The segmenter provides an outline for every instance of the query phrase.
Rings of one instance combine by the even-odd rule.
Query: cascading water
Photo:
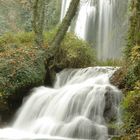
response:
[[[62,18],[63,19],[68,8],[70,4],[71,0],[64,0],[62,2],[61,13],[61,17],[60,18],[62,22]]]
[[[12,128],[8,128],[0,129],[0,139],[6,140],[19,139],[42,139],[59,139],[61,140],[70,138],[83,139],[108,140],[108,129],[106,125],[112,118],[117,120],[118,112],[118,105],[120,101],[121,92],[116,88],[109,83],[109,77],[114,73],[117,68],[107,67],[89,67],[91,68],[79,69],[66,69],[61,72],[57,74],[55,83],[53,88],[41,87],[34,89],[34,92],[30,96],[25,102],[19,111],[15,120],[11,127]]]
[[[81,0],[80,3],[79,9],[76,15],[76,21],[75,28],[74,32],[75,32],[77,36],[87,41],[95,46],[97,51],[97,55],[99,60],[114,59],[119,58],[121,55],[122,50],[125,43],[125,36],[127,29],[127,24],[128,18],[127,16],[128,0]],[[67,10],[71,0],[62,0],[62,4],[61,19],[62,20]]]

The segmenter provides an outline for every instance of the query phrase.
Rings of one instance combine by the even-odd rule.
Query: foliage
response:
[[[140,127],[140,121],[139,123],[140,113],[140,109],[139,111],[140,103],[140,90],[136,90],[128,92],[122,103],[122,107],[124,111],[123,118],[124,123],[123,128],[124,131],[125,129],[125,132],[130,133],[134,133],[135,130]]]
[[[32,14],[33,0],[0,0],[0,35],[6,32],[10,32],[27,31],[32,31]],[[50,1],[52,0],[47,0],[46,3],[47,3],[47,7],[45,13],[45,19],[46,17],[45,25],[45,29],[48,30],[52,29],[54,27],[59,23],[60,15],[61,9],[60,11],[61,6],[61,2],[60,0],[56,0]]]
[[[99,64],[97,65],[104,66],[123,66],[124,65],[124,61],[121,59],[114,59],[116,60],[110,59],[108,59],[104,61],[100,61],[96,62]]]
[[[136,135],[135,131],[140,127],[139,121],[140,115],[139,106],[140,108],[139,100],[140,102],[140,1],[138,0],[133,0],[131,1],[130,10],[130,14],[131,12],[130,19],[130,24],[128,34],[127,46],[125,50],[126,61],[127,63],[127,68],[126,75],[124,81],[127,92],[125,97],[122,103],[122,107],[124,110],[123,118],[124,124],[122,129],[127,133],[126,136],[127,138],[127,135],[129,139],[136,139]]]
[[[33,34],[31,33],[19,33],[16,35],[8,33],[1,37],[0,38],[0,59],[1,57],[0,66],[0,91],[1,95],[0,98],[1,101],[7,99],[8,95],[9,96],[17,93],[19,89],[31,87],[40,85],[44,83],[45,74],[46,74],[44,62],[45,60],[45,56],[44,52],[35,48],[31,45],[33,40]]]
[[[125,81],[127,88],[132,90],[133,89],[135,88],[135,83],[139,81],[140,79],[140,46],[136,46],[134,47],[133,47],[130,54],[131,54],[129,65],[130,63],[130,65],[127,71],[127,75],[126,76]]]
[[[94,66],[96,62],[95,57],[95,53],[94,49],[89,46],[85,41],[78,39],[75,35],[71,33],[67,33],[67,34],[61,44],[57,54],[56,53],[55,60],[54,60],[56,65],[58,65],[55,67],[58,67],[62,69],[65,68],[79,68],[83,67]],[[51,44],[53,36],[54,36],[56,32],[56,28],[55,30],[48,32],[45,35],[45,37],[48,43]]]
[[[126,59],[128,67],[127,74],[125,80],[126,86],[129,90],[133,90],[135,86],[135,83],[140,80],[140,1],[138,0],[133,0],[132,2],[131,0],[131,4],[130,8],[131,12],[130,21],[130,25],[128,35],[128,41],[127,46],[125,51]]]
[[[131,58],[130,56],[131,62],[131,63],[135,65],[136,62],[137,64],[140,60],[140,46],[134,46],[132,49],[131,54]]]
[[[46,60],[45,59],[46,52],[37,48],[33,45],[34,39],[34,33],[30,32],[20,32],[16,34],[11,33],[7,33],[0,37],[0,59],[1,57],[0,66],[0,103],[4,103],[11,94],[13,96],[20,93],[19,91],[23,88],[33,87],[39,85],[44,84],[45,74],[46,74],[45,65]],[[93,51],[88,44],[83,41],[78,39],[77,37],[70,33],[68,33],[65,38],[61,45],[60,49],[57,54],[55,58],[55,62],[56,66],[61,67],[61,69],[68,67],[83,67],[90,66],[95,62],[95,58],[93,54]],[[52,40],[53,36],[54,36],[56,31],[51,31],[49,32],[44,34],[45,39],[44,48],[45,50]]]
[[[135,45],[140,45],[140,1],[138,0],[133,0],[131,1],[130,10],[130,14],[131,12],[130,19],[130,24],[128,34],[127,46],[125,50],[125,54],[128,61],[129,62],[131,55],[131,53],[130,53],[132,49]]]
[[[56,61],[58,64],[65,65],[62,67],[66,68],[73,67],[75,68],[86,67],[90,66],[95,65],[95,54],[93,48],[92,48],[84,41],[80,40],[74,35],[70,33],[68,34],[67,35],[64,40],[61,44],[60,53],[58,53],[56,57]],[[66,59],[63,59],[64,58]]]
[[[126,67],[122,67],[120,68],[116,71],[114,73],[110,78],[110,80],[111,84],[112,84],[117,87],[117,88],[122,89],[124,90],[126,87],[126,83],[125,79],[126,75],[126,71],[127,71]]]

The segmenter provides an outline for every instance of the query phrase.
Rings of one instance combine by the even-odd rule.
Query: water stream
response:
[[[116,59],[120,58],[122,56],[122,52],[125,45],[126,35],[128,24],[128,16],[127,12],[128,8],[128,1],[130,0],[81,0],[80,3],[79,9],[76,15],[75,21],[75,25],[74,27],[72,26],[74,29],[75,34],[80,38],[81,38],[89,42],[92,46],[96,48],[98,60]],[[61,22],[64,17],[66,13],[71,0],[62,0],[61,18]]]
[[[61,139],[59,140],[68,139],[77,139],[108,140],[108,130],[107,123],[114,118],[117,122],[119,119],[118,105],[121,97],[121,92],[115,87],[110,84],[109,81],[110,76],[114,73],[117,68],[109,67],[88,67],[90,68],[78,69],[66,69],[61,72],[57,74],[55,83],[54,88],[44,87],[35,88],[29,97],[24,100],[23,104],[17,113],[14,120],[9,127],[0,130],[0,139],[3,140],[14,140],[12,139],[24,140],[39,139],[37,140],[50,139]]]

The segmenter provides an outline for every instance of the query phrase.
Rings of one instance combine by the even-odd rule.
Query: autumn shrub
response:
[[[12,96],[16,96],[17,94],[21,94],[21,90],[24,89],[31,87],[38,86],[42,84],[44,84],[45,74],[46,74],[44,61],[45,63],[45,53],[41,50],[37,48],[34,48],[31,42],[32,42],[33,38],[32,33],[22,33],[14,34],[8,33],[3,36],[0,37],[0,102],[6,104],[7,98],[12,95]]]

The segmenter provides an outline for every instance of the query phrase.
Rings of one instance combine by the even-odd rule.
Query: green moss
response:
[[[129,59],[129,61],[130,59],[128,68],[127,73],[125,79],[125,81],[127,89],[132,90],[135,88],[135,83],[137,83],[140,79],[140,46],[136,46],[132,48],[131,53],[130,51],[131,57]]]

